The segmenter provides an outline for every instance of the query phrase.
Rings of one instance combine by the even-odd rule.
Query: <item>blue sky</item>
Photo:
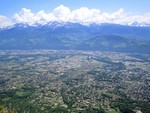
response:
[[[13,14],[18,12],[23,8],[31,9],[33,13],[34,12],[38,12],[40,10],[45,10],[45,12],[51,12],[53,9],[62,4],[65,6],[69,7],[72,10],[77,9],[81,7],[95,8],[105,12],[109,12],[110,13],[115,11],[121,8],[123,8],[126,12],[130,12],[138,14],[142,14],[150,12],[150,0],[0,0],[0,15],[4,15],[9,17],[13,15]]]

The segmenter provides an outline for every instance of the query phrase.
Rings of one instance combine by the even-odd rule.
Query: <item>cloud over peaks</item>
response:
[[[17,12],[14,16],[14,21],[17,23],[25,23],[32,24],[36,22],[37,20],[37,18],[34,13],[31,12],[31,10],[25,8],[21,8],[23,9],[18,13]]]
[[[57,7],[51,12],[47,13],[43,10],[40,11],[36,13],[34,13],[29,9],[23,8],[17,13],[13,15],[13,19],[10,19],[5,16],[0,15],[0,28],[6,27],[17,23],[24,23],[29,25],[33,25],[37,23],[43,25],[49,22],[56,21],[70,22],[87,23],[111,23],[127,25],[131,25],[135,23],[137,23],[141,25],[150,24],[150,13],[145,14],[141,15],[136,15],[130,14],[126,12],[121,8],[119,10],[112,13],[104,12],[102,12],[98,9],[90,9],[86,7],[82,7],[78,9],[72,10],[72,11],[67,7],[63,5],[61,5]]]
[[[55,16],[58,21],[68,21],[69,17],[71,13],[70,9],[69,8],[62,5],[61,5],[57,7],[53,10],[53,15]]]
[[[6,16],[0,15],[0,28],[1,28],[13,25],[13,22],[8,18]]]

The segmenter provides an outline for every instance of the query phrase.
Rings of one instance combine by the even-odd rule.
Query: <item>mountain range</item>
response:
[[[35,24],[37,25],[31,26],[23,24],[15,24],[14,26],[6,28],[0,29],[0,50],[24,50],[45,49],[66,50],[79,50],[110,51],[124,52],[145,53],[150,54],[150,26],[132,26],[113,24],[109,24],[105,23],[101,24],[96,24],[84,25],[79,23],[61,22],[53,22],[43,25]]]

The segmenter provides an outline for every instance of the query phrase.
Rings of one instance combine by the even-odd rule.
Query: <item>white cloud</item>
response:
[[[70,15],[71,12],[69,8],[62,5],[61,5],[57,7],[53,10],[54,17],[55,16],[56,17],[58,21],[68,21],[68,19]]]
[[[2,28],[13,25],[13,24],[10,19],[5,16],[0,15],[0,28]]]
[[[30,9],[22,8],[21,11],[15,14],[14,13],[13,20],[11,20],[4,16],[0,16],[0,27],[4,27],[12,25],[12,23],[23,23],[31,25],[33,25],[36,23],[42,24],[43,25],[49,22],[54,21],[74,22],[85,23],[113,23],[117,24],[130,25],[136,23],[143,24],[141,25],[150,24],[150,13],[149,13],[142,15],[135,15],[128,13],[125,12],[122,8],[117,11],[112,13],[102,12],[98,9],[90,9],[86,7],[82,7],[78,9],[71,11],[69,8],[62,5],[61,5],[57,7],[52,11],[53,12],[47,13],[43,10],[40,11],[36,13],[33,13]]]
[[[95,19],[96,18],[100,15],[100,10],[94,9],[89,9],[85,7],[80,7],[82,8],[72,11],[70,16],[69,19],[71,22],[96,22]]]
[[[14,21],[17,23],[23,23],[31,25],[35,23],[38,19],[35,15],[35,14],[31,12],[31,10],[25,8],[21,8],[23,9],[18,13],[17,12],[14,16]]]
[[[56,21],[56,17],[51,13],[47,14],[42,10],[43,11],[39,11],[36,15],[37,20],[36,23],[42,24],[46,24],[48,22],[52,21]]]

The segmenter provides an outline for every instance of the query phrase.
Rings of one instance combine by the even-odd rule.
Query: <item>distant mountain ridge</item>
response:
[[[0,50],[7,50],[20,49],[24,50],[39,49],[65,49],[93,50],[112,51],[127,52],[131,52],[150,53],[150,27],[148,26],[143,27],[139,26],[128,26],[113,24],[96,24],[84,25],[79,23],[61,22],[53,22],[45,25],[38,25],[31,26],[23,24],[17,24],[12,27],[3,29],[0,29]]]

